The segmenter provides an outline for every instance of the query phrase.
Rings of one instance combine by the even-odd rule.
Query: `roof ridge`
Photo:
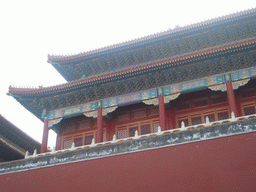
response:
[[[81,52],[77,54],[71,55],[52,55],[48,54],[48,62],[56,60],[74,59],[77,58],[102,52],[106,50],[108,50],[122,47],[123,46],[127,46],[135,43],[142,42],[149,39],[152,39],[159,36],[163,36],[169,34],[181,32],[190,29],[203,26],[207,24],[213,23],[218,21],[225,20],[230,18],[237,17],[243,15],[248,14],[252,12],[256,12],[256,8],[252,8],[247,10],[241,11],[223,16],[215,17],[217,18],[210,19],[197,23],[186,25],[186,26],[175,29],[168,30],[161,32],[160,32],[135,39],[125,41],[125,42],[115,44],[92,50],[85,52]]]

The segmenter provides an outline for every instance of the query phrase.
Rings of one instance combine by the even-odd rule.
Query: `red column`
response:
[[[111,136],[110,123],[110,122],[107,118],[106,121],[106,141],[110,141],[111,139],[110,134]]]
[[[61,150],[61,138],[58,134],[57,136],[56,141],[56,150]]]
[[[237,107],[235,96],[234,91],[232,86],[232,82],[230,81],[228,82],[226,82],[227,92],[228,101],[230,109],[230,112],[234,112],[235,116],[235,117],[239,117],[239,113]]]
[[[174,109],[172,108],[168,110],[169,114],[169,128],[171,129],[175,129],[176,128],[174,120],[175,116],[174,113]]]
[[[47,152],[47,148],[48,136],[48,130],[49,132],[48,125],[48,120],[44,120],[44,126],[43,135],[41,147],[41,153],[43,153]]]
[[[96,143],[98,143],[103,142],[103,119],[102,112],[102,108],[100,108],[98,109],[97,124],[97,130]]]
[[[159,123],[162,131],[166,130],[166,126],[165,119],[166,121],[165,113],[166,115],[165,110],[166,110],[165,107],[164,100],[164,96],[160,96],[158,97],[159,105]]]

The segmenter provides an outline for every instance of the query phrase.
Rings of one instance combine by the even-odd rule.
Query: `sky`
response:
[[[61,76],[47,61],[47,54],[62,55],[72,55],[131,40],[171,29],[178,25],[182,27],[207,20],[253,8],[256,8],[256,0],[218,0],[212,1],[200,0],[183,0],[175,1],[171,0],[167,1],[161,0],[131,0],[127,1],[113,0],[96,0],[92,1],[84,0],[81,1],[77,0],[68,1],[64,0],[46,0],[42,1],[28,0],[15,0],[9,1],[0,1],[0,63],[1,67],[0,72],[0,114],[37,141],[42,142],[43,122],[28,111],[13,98],[7,95],[8,90],[10,85],[20,87],[37,87],[43,85],[43,87],[60,84],[67,82]],[[55,146],[56,135],[50,131],[49,142],[49,146]]]

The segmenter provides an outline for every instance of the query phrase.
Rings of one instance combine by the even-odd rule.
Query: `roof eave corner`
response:
[[[12,87],[11,84],[8,89],[8,92],[6,94],[9,96],[13,96],[11,91]]]
[[[47,62],[51,64],[52,65],[53,65],[52,60],[53,55],[52,57],[49,53],[47,56]]]

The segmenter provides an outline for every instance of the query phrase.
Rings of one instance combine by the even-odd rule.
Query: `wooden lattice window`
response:
[[[106,140],[106,132],[104,130],[103,135],[103,142],[107,141]]]
[[[191,119],[192,125],[195,125],[203,123],[202,122],[201,117],[194,117],[192,118]]]
[[[125,121],[130,119],[129,116],[129,115],[127,112],[126,114],[122,114],[117,117],[117,121]]]
[[[142,125],[141,128],[141,134],[147,134],[151,133],[151,129],[150,125]]]
[[[223,103],[227,102],[227,100],[226,96],[222,96],[220,97],[212,98],[212,103],[215,104]]]
[[[218,118],[218,120],[230,119],[229,118],[228,112],[222,112],[217,114]]]
[[[93,126],[96,127],[97,125],[97,119],[95,119],[97,118],[93,119]]]
[[[78,129],[81,129],[90,128],[90,119],[86,119],[85,121],[79,122],[78,127]]]
[[[135,111],[134,114],[134,119],[145,117],[146,117],[146,111],[144,110],[140,111]]]
[[[63,149],[66,149],[71,148],[72,144],[72,139],[65,139],[63,142]]]
[[[80,138],[74,138],[75,147],[82,146],[83,144],[83,138],[82,137]]]
[[[190,106],[187,102],[186,104],[182,104],[177,106],[176,109],[178,111],[186,110],[190,108]]]
[[[62,131],[61,129],[62,133],[65,133],[75,131],[76,127],[76,125],[74,124],[71,124],[63,126]]]
[[[107,123],[106,119],[104,117],[103,119],[103,125],[106,125]]]
[[[154,131],[153,129],[154,133],[158,131],[159,123],[154,123],[153,126]]]
[[[255,91],[254,90],[250,90],[248,91],[243,91],[241,94],[242,99],[243,98],[247,98],[255,96]]]
[[[129,128],[129,137],[131,137],[135,136],[135,131],[137,130],[138,132],[138,127],[131,127],[133,128]]]
[[[201,107],[209,105],[208,104],[208,100],[200,100],[202,101],[198,101],[194,102],[194,107],[196,108],[197,107]]]
[[[155,108],[151,108],[149,111],[149,115],[155,115],[159,114],[159,108],[157,107],[153,107]]]
[[[183,119],[183,120],[179,120],[179,124],[180,128],[181,126],[182,121],[185,123],[185,127],[189,126],[189,122],[188,119]]]
[[[127,129],[121,129],[123,130],[118,130],[117,133],[117,139],[120,139],[128,137],[127,136]]]
[[[89,135],[84,137],[85,143],[85,145],[90,145],[92,142],[93,137],[94,139],[93,135]]]
[[[249,107],[244,108],[244,115],[248,115],[255,114],[255,107],[253,106]]]

